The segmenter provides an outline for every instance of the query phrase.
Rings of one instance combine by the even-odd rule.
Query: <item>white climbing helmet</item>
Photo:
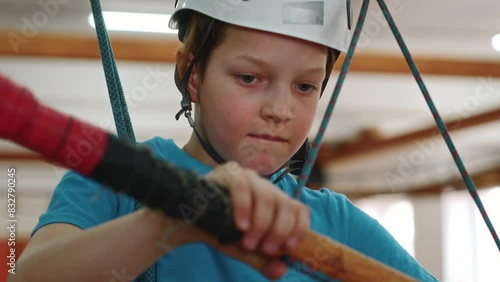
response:
[[[190,10],[196,11],[226,23],[285,35],[317,43],[345,53],[348,48],[349,31],[352,20],[351,0],[325,0],[321,1],[291,0],[178,0],[175,11],[169,23],[170,29],[179,29],[179,20],[182,20],[183,11]]]

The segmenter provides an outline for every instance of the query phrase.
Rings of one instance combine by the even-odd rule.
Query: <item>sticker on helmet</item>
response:
[[[287,3],[283,4],[282,21],[283,24],[312,25],[323,25],[324,19],[324,1],[306,1],[308,2],[303,2]]]

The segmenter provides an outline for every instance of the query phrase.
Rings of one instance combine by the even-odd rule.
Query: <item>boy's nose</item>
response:
[[[292,119],[291,102],[291,90],[287,88],[283,87],[277,87],[270,90],[268,94],[266,95],[266,99],[262,108],[262,114],[265,119],[272,120],[275,122],[286,122]]]

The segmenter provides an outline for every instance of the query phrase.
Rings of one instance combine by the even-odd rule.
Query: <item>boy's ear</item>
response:
[[[187,90],[189,92],[190,98],[193,103],[199,103],[200,99],[199,95],[200,93],[199,89],[201,85],[200,73],[199,73],[197,65],[195,64],[193,68],[188,81]]]
[[[196,64],[192,69],[191,73],[189,74],[189,78],[187,86],[187,90],[190,96],[191,102],[195,103],[199,103],[199,91],[198,89],[200,85],[200,76]],[[182,80],[185,73],[186,69],[192,61],[193,57],[193,54],[191,54],[188,63],[183,67],[182,67],[184,59],[185,54],[181,51],[177,51],[176,56],[176,66],[177,66],[180,78]]]

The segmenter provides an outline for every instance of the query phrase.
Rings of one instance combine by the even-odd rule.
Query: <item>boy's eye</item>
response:
[[[301,83],[297,85],[297,89],[302,92],[309,92],[314,90],[317,88],[313,85],[304,83]]]
[[[239,75],[240,79],[243,83],[249,84],[254,82],[256,81],[256,77],[252,75],[248,75],[244,74],[243,75]]]

